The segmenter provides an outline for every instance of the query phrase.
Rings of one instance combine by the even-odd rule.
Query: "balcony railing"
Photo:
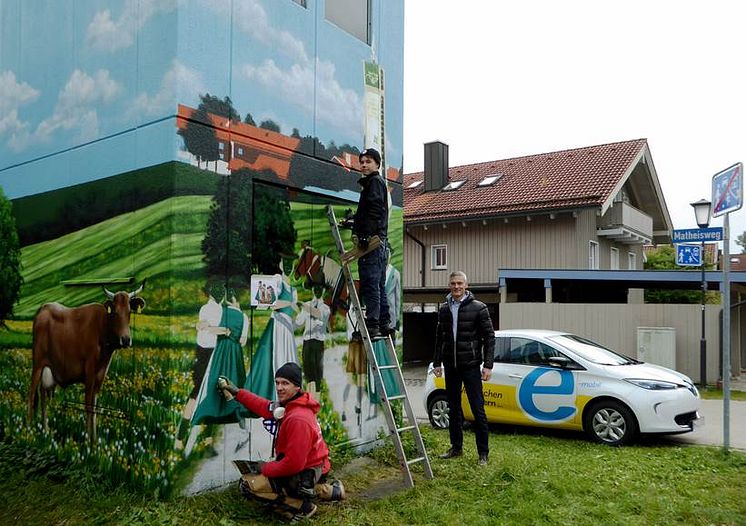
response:
[[[653,235],[653,221],[651,217],[639,210],[625,203],[614,203],[610,209],[600,219],[598,223],[598,235],[612,239],[618,242],[629,244],[646,244],[651,242]]]

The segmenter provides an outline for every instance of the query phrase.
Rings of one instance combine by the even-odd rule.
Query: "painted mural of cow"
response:
[[[70,309],[58,303],[46,303],[36,313],[33,323],[33,367],[28,402],[28,419],[32,422],[37,406],[37,390],[40,400],[44,428],[48,428],[46,402],[57,385],[64,388],[77,383],[84,383],[86,418],[86,429],[92,445],[96,439],[96,399],[105,377],[114,352],[118,349],[131,346],[130,315],[132,311],[141,312],[146,302],[138,296],[144,288],[144,282],[134,291],[113,293],[103,288],[108,299],[103,303],[93,303]]]

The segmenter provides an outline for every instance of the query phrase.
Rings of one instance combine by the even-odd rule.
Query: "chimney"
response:
[[[449,167],[448,154],[448,145],[439,141],[424,144],[424,170],[425,192],[441,190],[448,182],[448,171]]]

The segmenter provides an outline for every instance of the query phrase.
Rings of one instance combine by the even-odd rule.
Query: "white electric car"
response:
[[[691,379],[671,369],[635,360],[608,349],[577,335],[547,330],[495,330],[495,360],[491,379],[483,384],[485,411],[489,422],[558,428],[585,431],[593,440],[610,445],[625,445],[639,433],[674,434],[688,432],[701,423],[699,394]],[[432,425],[437,428],[448,428],[449,420],[444,377],[436,378],[430,366],[424,393],[424,402]],[[464,393],[462,406],[466,420],[474,420]]]

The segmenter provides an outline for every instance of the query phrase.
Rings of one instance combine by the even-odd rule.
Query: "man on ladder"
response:
[[[388,192],[386,183],[379,172],[381,157],[379,151],[368,147],[359,154],[360,169],[363,176],[358,181],[362,188],[356,213],[341,224],[352,229],[358,250],[364,253],[370,249],[369,244],[376,235],[380,240],[380,245],[366,253],[358,261],[358,269],[360,281],[360,291],[365,307],[365,323],[371,339],[392,335],[393,331],[390,327],[390,316],[385,287],[387,259],[388,201]]]

